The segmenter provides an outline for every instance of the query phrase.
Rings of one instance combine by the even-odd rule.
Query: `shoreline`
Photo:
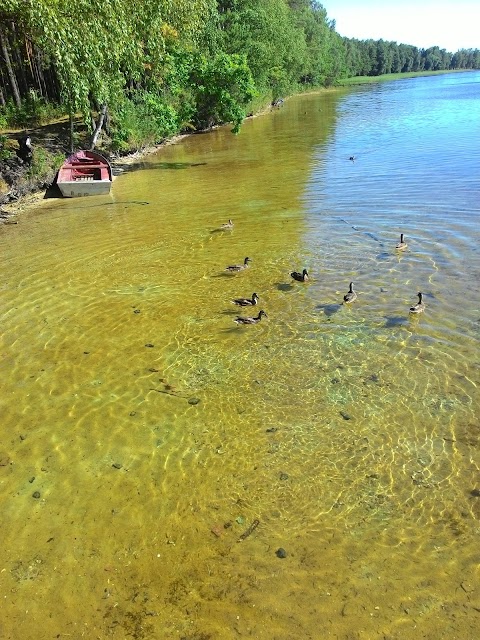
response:
[[[1,205],[0,210],[0,225],[17,224],[16,216],[34,207],[40,206],[44,203],[51,199],[45,197],[46,189],[42,189],[25,195],[20,197],[16,200]],[[136,151],[125,156],[120,156],[113,158],[110,162],[112,169],[119,168],[119,176],[122,167],[133,165],[144,158],[157,152],[165,146],[176,144],[188,136],[194,134],[179,134],[159,144],[146,147],[140,151]],[[60,194],[59,199],[63,198]]]
[[[447,73],[471,71],[464,69],[448,70],[413,72],[402,74],[387,74],[383,76],[359,77],[348,79],[342,84],[330,87],[320,87],[288,96],[281,100],[285,102],[296,95],[306,95],[331,91],[336,91],[360,85],[391,80],[415,78],[419,76],[438,75]],[[0,227],[4,224],[17,224],[15,217],[21,213],[48,200],[45,195],[48,188],[21,196],[17,199],[0,205]],[[205,133],[205,131],[188,133],[175,135],[158,144],[146,147],[143,149],[124,156],[114,157],[110,162],[112,169],[119,168],[117,175],[122,172],[122,167],[132,165],[136,162],[140,162],[143,158],[156,153],[165,146],[176,144],[185,138],[198,133]],[[276,108],[273,104],[269,104],[244,118],[246,120],[267,114]],[[207,131],[212,131],[222,126],[230,126],[227,124],[217,125]]]
[[[5,225],[18,224],[17,216],[25,211],[30,210],[31,208],[40,206],[44,203],[48,202],[51,198],[46,198],[45,194],[48,188],[22,195],[16,200],[0,205],[0,226]],[[199,133],[205,133],[205,131],[194,132],[174,135],[158,144],[149,146],[142,149],[123,156],[115,157],[109,161],[113,170],[117,169],[114,179],[122,173],[122,168],[140,162],[144,158],[160,151],[163,147],[177,144],[186,138]],[[253,114],[246,116],[245,120],[258,117],[271,112],[276,107],[269,105]],[[222,126],[231,126],[227,123],[221,125],[217,125],[208,130],[207,132],[213,131]],[[283,99],[286,101],[290,96]],[[320,88],[318,92],[323,91]]]

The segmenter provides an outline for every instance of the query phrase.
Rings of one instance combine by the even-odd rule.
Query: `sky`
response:
[[[321,3],[327,11],[328,19],[336,21],[336,31],[342,36],[363,40],[367,39],[393,41],[416,46],[420,48],[428,48],[435,45],[450,52],[454,52],[462,48],[480,49],[480,0],[322,0]]]

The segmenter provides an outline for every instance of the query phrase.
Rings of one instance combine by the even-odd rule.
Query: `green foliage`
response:
[[[0,160],[6,160],[10,159],[13,155],[12,151],[11,151],[7,146],[8,137],[4,135],[0,134]],[[0,117],[0,128],[4,128],[2,126],[2,121]]]
[[[50,102],[39,96],[36,91],[30,90],[26,98],[24,98],[20,108],[17,108],[13,100],[9,99],[5,107],[0,108],[0,128],[5,128],[8,126],[14,128],[24,128],[40,126],[64,115],[64,109],[60,106]],[[5,123],[2,127],[2,119]]]
[[[221,36],[220,46],[227,52],[246,56],[247,63],[251,70],[255,84],[260,91],[267,89],[272,92],[273,97],[277,97],[292,90],[297,84],[302,72],[306,50],[305,36],[295,22],[293,12],[284,0],[237,0],[230,3],[224,3],[224,10],[219,17],[219,24]]]
[[[25,0],[23,7],[24,19],[33,35],[37,44],[47,55],[54,65],[61,88],[62,98],[69,112],[74,113],[80,110],[87,117],[92,99],[99,104],[112,102],[121,95],[125,81],[122,70],[128,71],[129,77],[133,79],[139,76],[142,58],[139,54],[139,45],[132,33],[132,25],[127,18],[128,3],[119,1],[111,2],[103,2],[99,0],[76,0],[72,3],[68,0]]]
[[[198,128],[208,128],[217,123],[233,122],[232,132],[237,133],[246,114],[246,107],[255,95],[255,87],[250,69],[243,56],[220,53],[212,58],[201,57],[197,59],[192,75],[192,82],[195,89],[194,93],[196,108],[195,123]]]
[[[186,50],[174,42],[165,54],[161,71],[161,80],[158,80],[155,91],[161,95],[163,100],[173,108],[177,114],[178,126],[181,131],[184,127],[191,128],[190,124],[195,112],[194,93],[194,87],[191,86],[191,81],[192,67],[194,66],[196,55],[191,51]]]
[[[179,131],[179,121],[178,114],[172,106],[164,102],[161,96],[145,91],[140,91],[133,94],[131,98],[126,98],[112,110],[111,115],[112,122],[111,143],[114,150],[123,152],[133,150],[138,150],[146,146],[158,143]]]
[[[53,154],[40,147],[34,149],[31,164],[27,172],[27,176],[32,179],[41,180],[44,178],[46,179],[58,170],[66,158],[62,153]]]

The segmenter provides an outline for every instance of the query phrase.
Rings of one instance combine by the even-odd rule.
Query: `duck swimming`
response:
[[[419,291],[418,296],[419,300],[418,303],[410,308],[410,313],[415,314],[422,313],[425,309],[426,305],[423,301],[423,294]]]
[[[348,304],[353,302],[355,301],[357,297],[357,293],[353,290],[353,282],[350,282],[349,289],[349,291],[344,296],[344,302]]]
[[[225,270],[229,272],[238,272],[243,270],[247,268],[248,264],[251,260],[249,257],[245,257],[244,262],[242,265],[235,265],[227,266]]]
[[[235,304],[239,306],[252,306],[256,305],[260,297],[256,294],[258,293],[253,293],[251,299],[246,298],[242,298],[234,299],[231,301]]]
[[[304,268],[302,273],[296,272],[295,271],[290,274],[293,279],[297,281],[304,282],[308,280],[308,273],[306,269],[305,270]]]
[[[240,324],[249,325],[259,323],[262,317],[268,318],[266,317],[268,317],[265,311],[261,310],[257,316],[253,317],[237,317],[234,321],[235,323]]]
[[[233,221],[230,218],[227,223],[222,224],[220,227],[221,230],[229,230],[233,229],[234,225]]]
[[[395,248],[398,250],[404,250],[406,249],[408,245],[407,244],[404,240],[404,234],[402,233],[400,237],[400,241],[396,246]]]

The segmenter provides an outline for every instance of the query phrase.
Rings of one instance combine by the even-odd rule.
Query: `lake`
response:
[[[246,121],[237,137],[227,127],[185,138],[130,166],[115,179],[110,196],[48,200],[18,217],[19,225],[0,227],[2,261],[0,363],[2,381],[0,443],[2,639],[77,638],[219,640],[248,637],[260,640],[324,639],[360,640],[475,639],[479,615],[480,453],[480,233],[480,72],[465,72],[338,89],[288,99],[283,107]],[[235,324],[237,316],[254,316],[262,309],[268,317],[249,327]],[[259,294],[258,306],[241,309],[231,300]],[[250,266],[233,275],[224,269],[247,258]],[[421,291],[426,307],[422,314],[409,314]],[[293,281],[290,272],[308,269],[308,282]],[[351,281],[358,298],[350,305],[343,302]],[[403,232],[407,249],[395,249]],[[219,230],[231,218],[234,228]]]

